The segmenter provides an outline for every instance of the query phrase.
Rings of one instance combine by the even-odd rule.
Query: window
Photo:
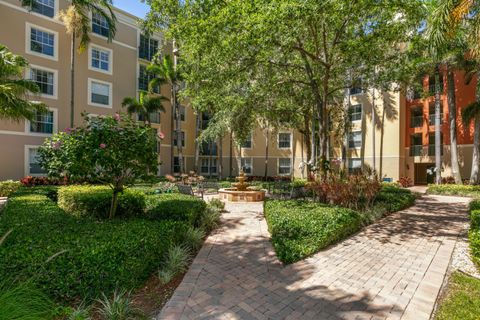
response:
[[[158,50],[159,45],[159,41],[143,35],[140,35],[139,56],[139,58],[151,61],[157,52]]]
[[[159,124],[160,122],[160,113],[158,112],[151,112],[149,115],[149,121],[152,123]],[[145,121],[145,118],[143,114],[138,114],[138,121]]]
[[[27,51],[28,53],[37,54],[53,58],[57,57],[56,56],[56,45],[55,41],[56,35],[54,32],[49,32],[45,30],[42,30],[38,28],[30,26],[29,46]]]
[[[142,91],[148,91],[149,83],[151,80],[155,78],[155,75],[147,71],[147,66],[143,65],[139,65],[139,70],[138,89]],[[153,90],[154,93],[159,93],[159,89],[157,85]]]
[[[41,113],[37,111],[34,116],[34,120],[30,122],[30,132],[34,133],[53,134],[54,128],[54,112],[52,111],[48,111],[45,113]]]
[[[38,147],[31,147],[27,146],[26,149],[27,164],[26,165],[26,175],[43,175],[47,172],[39,165],[38,152]]]
[[[358,105],[354,105],[350,106],[350,111],[349,118],[350,116],[350,121],[358,121],[362,119],[362,105],[360,104],[356,104]]]
[[[96,47],[92,46],[90,47],[89,60],[90,60],[89,65],[89,69],[102,72],[112,74],[112,50],[104,48]]]
[[[173,168],[173,172],[176,173],[180,173],[181,171],[179,158],[180,157],[176,156],[174,158]]]
[[[435,103],[431,103],[429,106],[429,125],[431,126],[435,125]],[[443,104],[441,101],[440,120],[440,124],[444,123],[443,122]]]
[[[55,0],[34,0],[31,9],[32,11],[48,17],[53,18],[55,14]]]
[[[348,167],[349,171],[353,171],[360,170],[361,168],[361,159],[357,158],[350,158],[348,161]]]
[[[200,151],[201,155],[217,156],[217,144],[214,142],[208,142],[208,141],[202,143]]]
[[[431,95],[435,95],[435,88],[436,84],[435,83],[435,76],[429,76],[429,94]],[[439,80],[440,78],[440,93],[442,94],[444,90],[444,84],[443,75],[440,75]]]
[[[181,143],[182,147],[185,147],[185,132],[183,131],[180,133],[181,137]],[[175,138],[174,136],[174,146],[177,146],[177,136],[178,132],[176,131],[174,134]]]
[[[244,173],[247,174],[252,174],[253,170],[252,162],[252,158],[241,158],[241,167]]]
[[[360,148],[362,145],[362,132],[360,131],[356,131],[349,134],[349,148]]]
[[[200,173],[206,175],[213,175],[217,173],[217,159],[215,158],[202,158],[201,160]]]
[[[428,156],[435,156],[435,133],[430,133],[429,136]],[[443,155],[443,134],[441,134],[441,140],[440,147],[441,155]]]
[[[102,82],[95,80],[89,79],[89,104],[97,106],[106,107],[111,107],[111,102],[112,91],[111,93],[112,88],[110,83]]]
[[[278,145],[280,149],[287,149],[291,148],[291,133],[279,133],[278,138]]]
[[[180,115],[180,119],[181,121],[185,121],[186,117],[186,107],[182,105],[179,105],[179,111],[178,111]],[[175,120],[176,118],[176,113],[175,115]]]
[[[242,145],[242,148],[251,149],[252,147],[252,135],[250,134]]]
[[[423,149],[422,134],[413,134],[415,135],[411,135],[410,140],[411,143],[410,148],[410,156],[421,156],[422,154]]]
[[[282,158],[278,159],[278,173],[281,175],[287,175],[291,174],[291,159],[289,158]]]
[[[420,106],[414,106],[416,107],[412,107],[410,113],[411,111],[410,127],[413,128],[418,128],[423,126],[424,119],[423,114],[423,108]]]
[[[92,32],[102,36],[107,37],[109,36],[109,26],[108,22],[106,18],[100,14],[96,12],[92,12]]]
[[[55,72],[43,70],[38,68],[32,67],[30,70],[30,80],[34,81],[38,85],[41,94],[49,96],[56,96],[55,83]]]

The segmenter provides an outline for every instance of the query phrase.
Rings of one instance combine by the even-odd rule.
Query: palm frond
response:
[[[480,102],[474,102],[469,105],[464,109],[462,111],[462,120],[465,125],[468,125],[476,116],[480,116]]]

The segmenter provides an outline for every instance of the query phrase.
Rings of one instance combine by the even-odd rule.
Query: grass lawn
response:
[[[440,301],[440,306],[435,317],[436,320],[476,320],[480,319],[480,280],[469,276],[459,272],[454,272],[449,280],[448,291],[445,297]]]

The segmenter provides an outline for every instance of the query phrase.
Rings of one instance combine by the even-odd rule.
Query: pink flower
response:
[[[66,128],[65,129],[66,134],[67,133],[71,133],[72,132],[72,128],[68,127]]]
[[[114,120],[119,121],[121,120],[121,116],[117,113],[113,116]]]
[[[163,132],[159,132],[158,135],[159,138],[163,140],[165,138],[165,134]]]
[[[102,149],[105,149],[106,148],[106,144],[102,143],[98,146]]]

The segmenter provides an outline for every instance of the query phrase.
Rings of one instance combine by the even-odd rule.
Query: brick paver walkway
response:
[[[285,267],[277,260],[270,242],[266,223],[263,217],[261,204],[235,204],[226,206],[228,211],[223,217],[223,227],[208,238],[184,279],[157,319],[401,319],[429,319],[446,272],[458,232],[466,218],[466,204],[468,199],[434,196],[424,196],[415,206],[405,211],[393,214],[368,227],[358,234],[303,261]]]

